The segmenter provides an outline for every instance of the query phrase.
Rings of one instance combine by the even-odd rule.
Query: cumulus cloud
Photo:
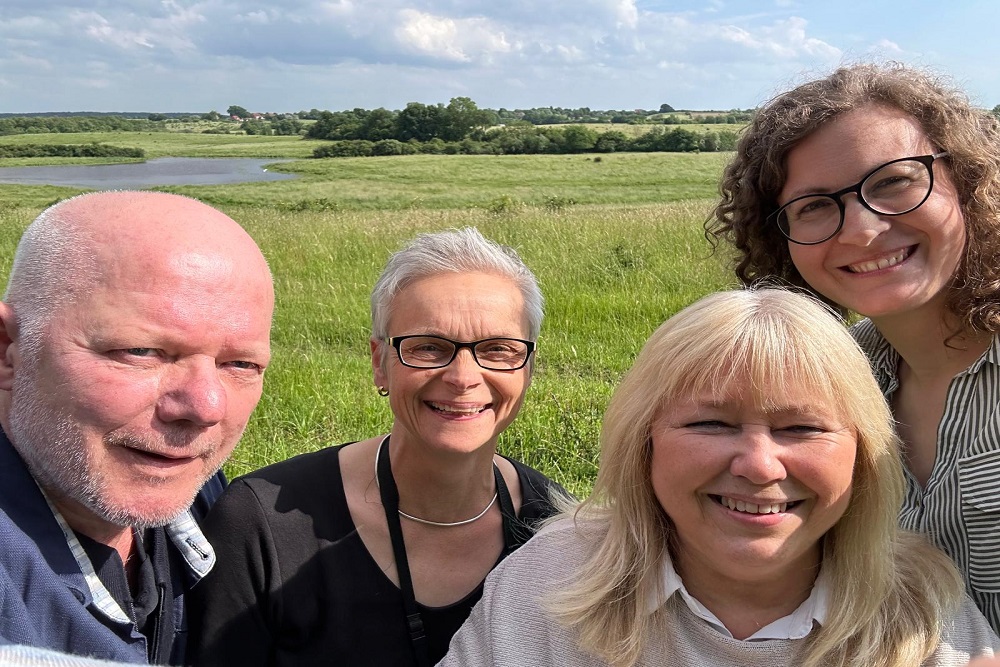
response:
[[[502,30],[484,18],[453,19],[408,9],[400,11],[400,22],[395,31],[395,36],[403,48],[409,48],[418,53],[435,58],[460,62],[470,62],[476,59],[489,59],[492,55],[509,52],[511,47]]]
[[[125,3],[108,0],[4,0],[0,13],[0,74],[7,82],[4,100],[11,111],[45,108],[134,108],[198,110],[238,103],[249,108],[292,110],[301,108],[402,107],[407,101],[446,102],[451,96],[466,95],[485,106],[583,105],[628,108],[642,105],[641,97],[661,90],[685,95],[689,105],[745,106],[774,84],[804,69],[825,69],[852,53],[877,51],[898,58],[913,52],[913,40],[890,33],[831,38],[830,22],[845,13],[839,7],[813,22],[809,17],[824,10],[793,0],[775,0],[755,6],[755,15],[734,15],[731,0],[507,0],[281,0],[135,0]],[[103,87],[102,97],[88,97],[87,90]]]

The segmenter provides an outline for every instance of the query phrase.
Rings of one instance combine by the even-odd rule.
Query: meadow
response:
[[[473,225],[495,240],[515,247],[538,277],[547,302],[535,374],[520,416],[501,438],[501,451],[544,471],[580,495],[588,492],[596,472],[601,415],[612,390],[650,333],[671,314],[706,293],[734,284],[722,258],[712,257],[701,227],[714,202],[717,180],[727,154],[609,154],[596,161],[594,156],[415,156],[297,161],[317,144],[296,138],[164,134],[152,135],[121,134],[92,138],[32,134],[29,141],[101,142],[146,148],[148,155],[273,157],[288,160],[272,167],[300,175],[296,181],[164,189],[208,200],[238,220],[259,243],[274,272],[278,300],[273,330],[273,362],[266,375],[265,394],[226,472],[233,476],[294,454],[386,432],[392,420],[385,400],[375,393],[368,354],[369,291],[389,254],[418,232]],[[19,233],[45,205],[79,191],[69,188],[0,185],[0,275],[5,276]]]

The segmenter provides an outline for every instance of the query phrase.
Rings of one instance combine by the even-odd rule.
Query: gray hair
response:
[[[536,278],[514,249],[496,243],[484,237],[476,228],[466,227],[434,233],[421,234],[391,256],[373,289],[371,296],[372,336],[376,339],[384,339],[388,334],[388,324],[393,298],[406,286],[419,279],[444,273],[482,272],[508,278],[516,284],[522,295],[529,330],[528,338],[535,341],[539,334],[543,317],[544,300]]]
[[[22,351],[35,349],[48,322],[59,309],[72,302],[97,279],[98,269],[92,246],[77,221],[71,206],[67,211],[67,205],[74,201],[75,197],[56,204],[43,211],[25,230],[17,246],[3,299],[14,310]]]

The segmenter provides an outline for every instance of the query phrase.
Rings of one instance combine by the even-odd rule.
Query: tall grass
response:
[[[416,233],[472,225],[491,238],[516,248],[539,278],[547,304],[533,382],[520,415],[502,437],[500,450],[546,472],[577,493],[588,492],[596,470],[600,419],[611,392],[650,333],[667,317],[695,299],[727,284],[728,276],[709,255],[699,227],[710,199],[643,207],[572,207],[556,215],[543,208],[524,207],[501,217],[482,210],[283,213],[245,206],[228,210],[260,241],[276,275],[278,300],[274,331],[274,360],[267,376],[267,390],[244,441],[230,465],[230,472],[244,472],[295,453],[387,431],[392,420],[385,401],[376,395],[368,353],[370,289],[389,254]]]
[[[666,318],[698,297],[730,284],[729,275],[710,254],[700,226],[710,208],[721,159],[707,155],[620,155],[599,164],[565,156],[531,156],[509,162],[489,157],[445,156],[324,161],[305,186],[288,182],[177,189],[213,202],[243,224],[260,245],[275,275],[277,303],[273,332],[273,362],[266,375],[264,396],[226,472],[234,476],[292,455],[386,431],[392,420],[386,401],[375,393],[368,351],[370,290],[388,255],[417,233],[473,225],[495,240],[515,247],[539,278],[547,305],[538,351],[536,371],[520,416],[501,438],[501,451],[547,473],[578,494],[588,492],[596,472],[600,419],[611,392],[649,334]],[[0,275],[5,275],[19,234],[44,205],[74,190],[0,185]],[[322,210],[291,210],[280,203],[325,194],[342,203]],[[441,190],[433,205],[404,203],[434,198],[431,189]]]

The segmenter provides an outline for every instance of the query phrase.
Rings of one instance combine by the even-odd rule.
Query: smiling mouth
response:
[[[713,500],[719,504],[731,510],[744,513],[753,514],[772,514],[783,513],[792,508],[796,507],[801,501],[794,501],[774,503],[751,503],[724,496],[714,495],[709,495]]]
[[[874,260],[850,264],[845,267],[847,271],[858,274],[861,273],[867,273],[888,268],[897,265],[912,255],[916,246],[912,246],[900,250],[889,256]]]
[[[425,404],[435,411],[440,413],[454,415],[473,415],[481,413],[490,407],[492,404],[477,406],[455,406],[437,403],[430,401],[425,401]]]

